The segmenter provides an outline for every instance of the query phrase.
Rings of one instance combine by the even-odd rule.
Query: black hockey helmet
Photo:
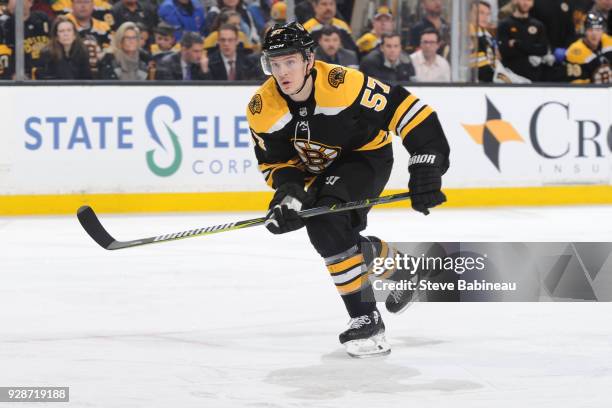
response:
[[[269,61],[269,57],[301,53],[305,60],[309,58],[313,51],[315,45],[314,41],[306,29],[300,24],[296,22],[281,24],[276,24],[266,33],[263,44],[261,61],[263,70],[267,75],[271,75],[271,71]]]
[[[588,13],[586,17],[585,24],[585,30],[590,29],[604,29],[605,21],[604,23],[604,18],[598,13]]]

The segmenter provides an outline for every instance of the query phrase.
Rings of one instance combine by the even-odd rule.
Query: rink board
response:
[[[255,90],[253,86],[179,86],[108,86],[34,87],[3,87],[0,117],[4,130],[0,143],[0,214],[37,214],[70,213],[85,202],[105,212],[163,211],[259,210],[265,208],[271,193],[257,169],[245,112],[246,104]],[[612,189],[610,185],[612,138],[612,88],[555,88],[419,87],[411,90],[438,112],[451,146],[451,168],[443,180],[450,206],[584,204],[612,203]],[[399,138],[395,138],[396,163],[387,187],[390,191],[403,190],[407,179],[406,168],[408,156],[401,146]]]

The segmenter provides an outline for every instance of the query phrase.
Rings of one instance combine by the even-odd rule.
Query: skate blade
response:
[[[366,358],[382,356],[390,354],[391,348],[386,339],[384,333],[380,333],[370,338],[350,341],[344,344],[347,352],[352,358]]]

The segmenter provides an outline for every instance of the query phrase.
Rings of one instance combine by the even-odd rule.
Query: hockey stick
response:
[[[102,225],[94,211],[90,206],[81,206],[77,212],[77,216],[80,223],[91,238],[103,248],[109,250],[115,250],[194,237],[240,229],[256,226],[264,224],[265,217],[263,217],[189,230],[180,232],[161,235],[129,241],[118,241],[111,236]],[[357,209],[404,200],[409,198],[409,192],[402,193],[329,206],[318,207],[301,211],[298,213],[300,217],[307,218],[332,213]]]

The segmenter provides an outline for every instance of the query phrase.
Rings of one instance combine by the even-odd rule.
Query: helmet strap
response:
[[[303,89],[306,85],[308,79],[311,75],[312,71],[312,69],[308,69],[308,65],[310,64],[310,58],[307,58],[305,54],[304,56],[307,63],[306,67],[307,71],[304,77],[303,83],[299,89],[295,92],[289,95],[291,96],[299,94]]]

